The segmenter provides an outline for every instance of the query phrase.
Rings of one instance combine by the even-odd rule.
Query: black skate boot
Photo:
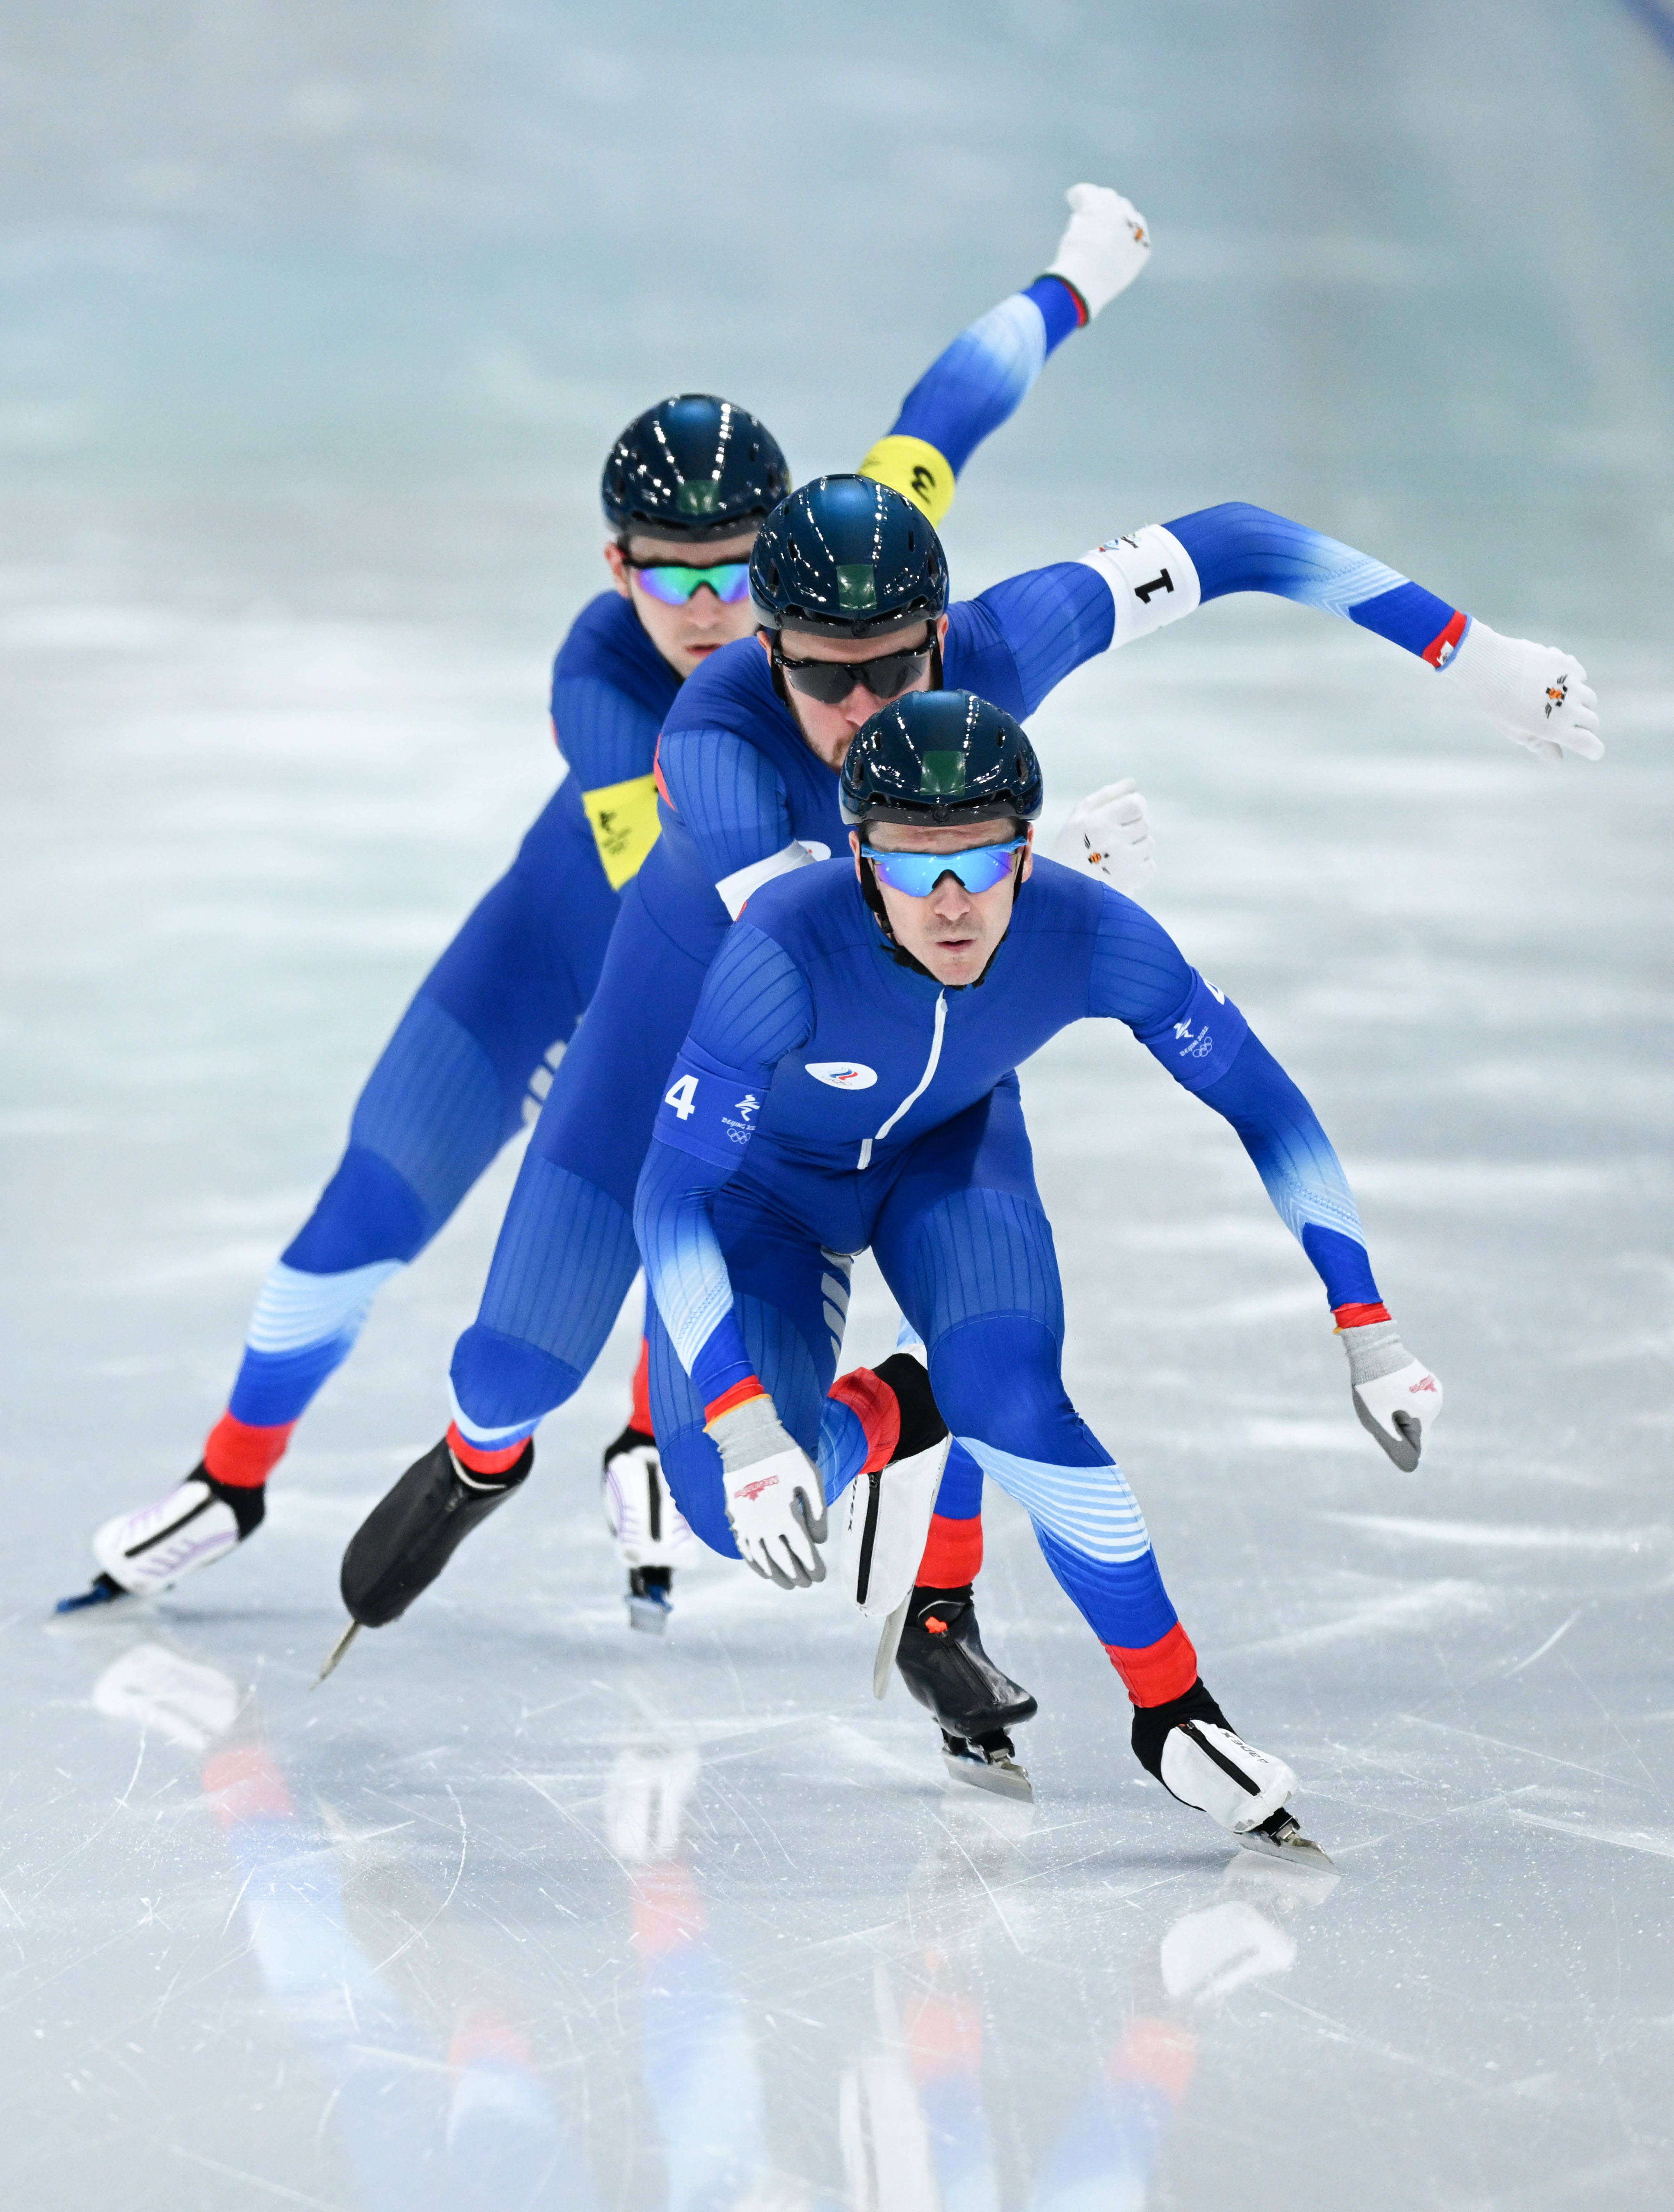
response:
[[[378,1627],[395,1620],[435,1580],[466,1536],[491,1514],[526,1480],[534,1459],[532,1440],[504,1474],[490,1479],[462,1472],[444,1439],[408,1469],[356,1532],[344,1555],[339,1583],[344,1602],[356,1626]]]
[[[1296,1778],[1283,1762],[1250,1746],[1233,1730],[1220,1706],[1199,1678],[1187,1692],[1160,1705],[1135,1708],[1131,1747],[1141,1763],[1179,1802],[1208,1813],[1242,1847],[1290,1863],[1330,1870],[1332,1863],[1318,1845],[1304,1835],[1296,1819],[1281,1801],[1295,1787]]]
[[[957,1590],[939,1590],[920,1586],[911,1595],[895,1662],[912,1697],[931,1712],[943,1731],[945,1763],[955,1778],[1016,1797],[1032,1797],[1026,1771],[1016,1762],[1008,1729],[1037,1715],[1037,1700],[997,1667],[982,1646],[971,1585]]]

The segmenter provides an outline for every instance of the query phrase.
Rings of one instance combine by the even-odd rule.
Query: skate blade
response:
[[[328,1655],[312,1687],[317,1687],[335,1671],[362,1626],[358,1620],[351,1620]]]
[[[991,1761],[973,1755],[952,1753],[944,1749],[942,1756],[949,1776],[957,1782],[1007,1798],[1032,1804],[1035,1796],[1027,1771],[1014,1760],[1001,1757]]]
[[[68,1615],[114,1603],[134,1595],[116,1583],[111,1577],[101,1573],[86,1592],[59,1600],[53,1609],[56,1616]]]
[[[1301,1869],[1336,1872],[1334,1863],[1320,1846],[1304,1835],[1293,1818],[1276,1835],[1257,1829],[1235,1835],[1234,1841],[1243,1849]]]
[[[672,1607],[664,1601],[647,1596],[630,1595],[625,1600],[630,1627],[635,1631],[659,1637],[665,1636]]]
[[[874,1661],[873,1680],[874,1698],[880,1700],[886,1695],[910,1604],[912,1593],[910,1589],[899,1605],[886,1617]]]

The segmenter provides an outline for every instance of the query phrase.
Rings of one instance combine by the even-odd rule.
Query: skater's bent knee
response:
[[[1060,1371],[1058,1340],[1044,1324],[1029,1316],[1005,1316],[965,1323],[939,1339],[930,1348],[930,1374],[938,1402],[955,1437],[976,1437],[1011,1455],[1073,1464],[1093,1464],[1109,1456],[1093,1443],[1064,1390]]]
[[[449,1371],[456,1405],[475,1429],[492,1431],[539,1419],[572,1397],[583,1377],[574,1367],[532,1345],[478,1323],[467,1329],[457,1342]]]

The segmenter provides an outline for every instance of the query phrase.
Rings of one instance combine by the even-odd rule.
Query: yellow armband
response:
[[[611,888],[619,890],[636,873],[660,835],[655,776],[650,773],[583,793],[583,803]]]
[[[896,489],[918,506],[934,525],[939,525],[953,503],[956,485],[954,471],[940,453],[927,441],[911,436],[890,434],[876,442],[862,461],[858,473]]]

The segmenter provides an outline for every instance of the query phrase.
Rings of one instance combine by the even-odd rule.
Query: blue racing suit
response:
[[[659,750],[660,837],[625,894],[590,1016],[556,1076],[520,1170],[476,1322],[460,1340],[452,1363],[454,1449],[486,1455],[510,1451],[576,1389],[602,1346],[639,1264],[630,1217],[636,1185],[667,1072],[694,1013],[704,974],[742,902],[774,878],[846,847],[835,775],[809,747],[774,685],[762,643],[746,639],[722,649],[683,687],[667,719]],[[1020,574],[952,609],[944,650],[945,679],[1026,718],[1080,663],[1233,591],[1264,590],[1345,616],[1440,666],[1464,632],[1466,617],[1366,555],[1262,509],[1236,505],[1209,509],[1110,543],[1085,557]]]
[[[417,993],[379,1060],[353,1112],[348,1149],[310,1218],[268,1276],[253,1315],[229,1407],[205,1444],[205,1465],[221,1480],[254,1486],[264,1481],[308,1402],[352,1348],[379,1288],[429,1243],[507,1139],[534,1115],[595,988],[621,897],[659,834],[654,762],[658,734],[682,681],[658,653],[629,600],[607,592],[582,610],[556,660],[551,692],[555,736],[569,772],[525,839],[513,867],[478,906]],[[1086,319],[1074,292],[1056,277],[1044,277],[1000,303],[959,335],[911,389],[891,431],[867,453],[862,471],[904,491],[937,520],[951,503],[957,473],[978,443],[1010,417],[1056,346]]]
[[[1010,929],[979,984],[951,988],[898,963],[845,857],[773,883],[755,896],[713,964],[662,1098],[637,1193],[636,1224],[655,1308],[651,1340],[651,1404],[667,1474],[688,1522],[715,1550],[735,1556],[708,1412],[760,1384],[834,1498],[866,1464],[871,1442],[855,1410],[828,1395],[839,1355],[831,1284],[868,1246],[926,1352],[936,1399],[959,1444],[1029,1512],[1048,1565],[1109,1652],[1138,1704],[1163,1703],[1191,1687],[1197,1662],[1163,1587],[1139,1506],[1119,1469],[1068,1400],[1060,1372],[1064,1310],[1051,1233],[1037,1191],[1015,1068],[1065,1026],[1089,1015],[1123,1021],[1178,1082],[1231,1122],[1336,1309],[1379,1302],[1354,1203],[1337,1158],[1306,1101],[1221,993],[1191,969],[1161,926],[1120,894],[1046,860],[1020,890]]]

